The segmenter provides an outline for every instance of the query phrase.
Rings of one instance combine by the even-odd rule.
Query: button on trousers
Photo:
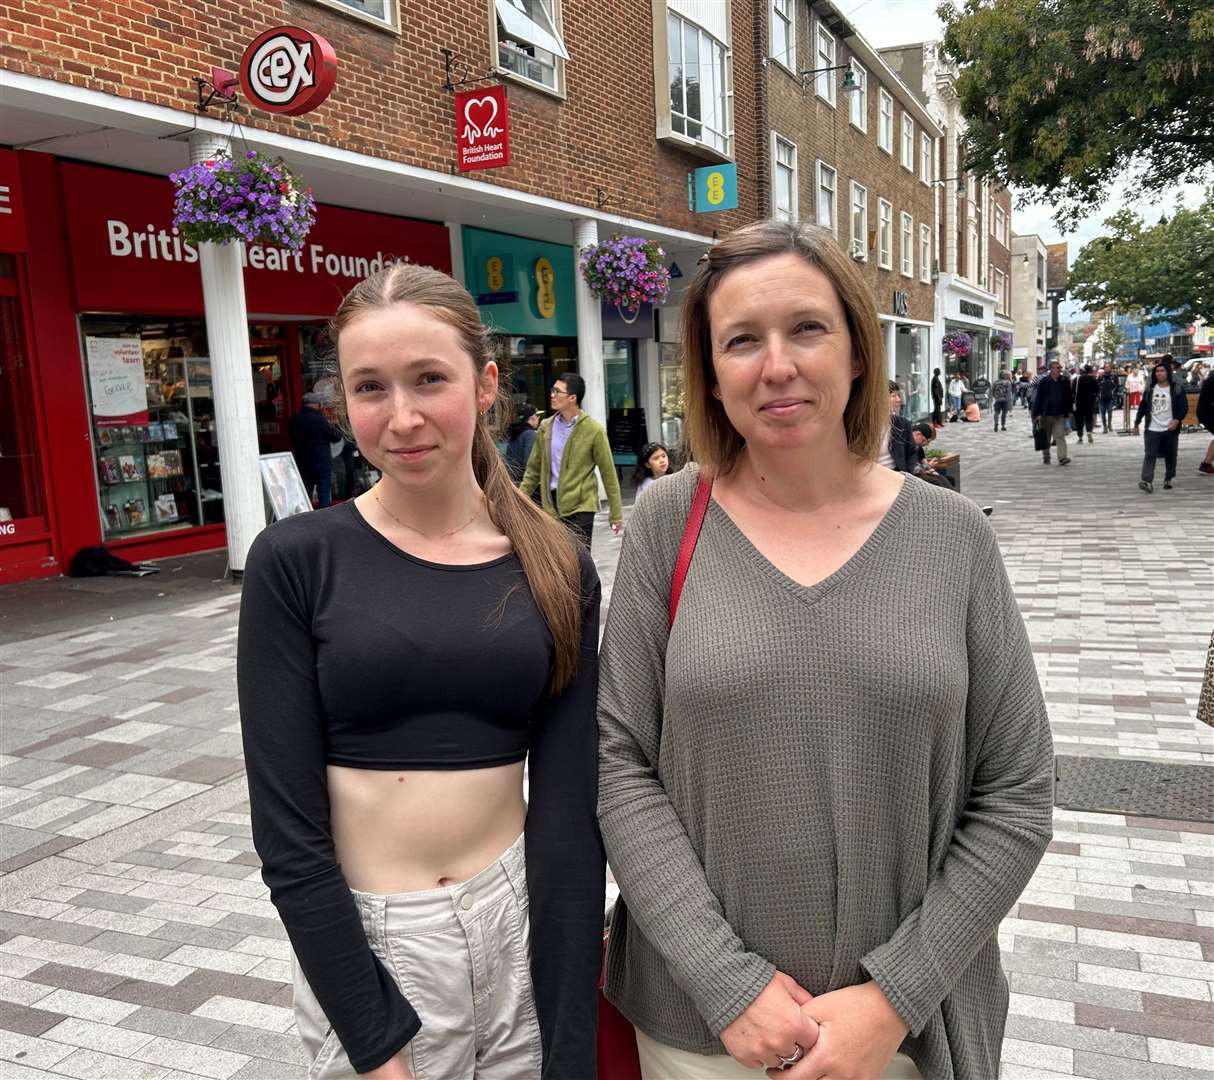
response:
[[[542,1049],[530,972],[530,946],[524,843],[521,836],[509,850],[470,880],[448,888],[384,896],[352,890],[373,952],[393,976],[421,1019],[423,1028],[404,1049],[405,1060],[415,1080],[533,1080],[541,1074]],[[307,1080],[334,1080],[357,1075],[296,962],[294,982],[296,1023],[311,1065]]]

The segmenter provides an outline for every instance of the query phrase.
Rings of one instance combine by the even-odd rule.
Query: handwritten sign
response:
[[[141,341],[137,338],[86,337],[86,349],[94,422],[98,428],[146,425],[149,419]]]
[[[458,160],[458,168],[460,172],[510,165],[509,123],[505,88],[499,85],[482,90],[459,92],[455,96]]]

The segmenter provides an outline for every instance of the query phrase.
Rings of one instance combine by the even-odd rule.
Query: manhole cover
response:
[[[1066,809],[1127,814],[1189,821],[1214,822],[1214,767],[1209,766],[1055,755],[1055,805]]]

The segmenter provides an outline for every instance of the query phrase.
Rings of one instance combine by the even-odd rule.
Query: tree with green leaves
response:
[[[1207,189],[1202,204],[1195,208],[1177,207],[1170,220],[1165,217],[1157,224],[1148,226],[1136,212],[1124,209],[1105,220],[1106,233],[1083,245],[1068,275],[1069,296],[1084,303],[1091,311],[1108,306],[1124,314],[1142,313],[1151,320],[1166,320],[1176,323],[1191,323],[1199,317],[1214,323],[1214,187]]]
[[[1180,181],[1204,182],[1214,174],[1214,7],[1209,0],[965,0],[960,10],[948,0],[937,11],[945,26],[943,53],[960,66],[955,88],[968,127],[964,147],[966,169],[1055,205],[1059,227],[1072,226],[1104,201],[1114,180],[1128,180],[1133,198],[1163,192]]]
[[[1112,319],[1108,319],[1097,329],[1094,350],[1098,356],[1111,363],[1116,363],[1121,348],[1129,341],[1129,336],[1123,326]]]

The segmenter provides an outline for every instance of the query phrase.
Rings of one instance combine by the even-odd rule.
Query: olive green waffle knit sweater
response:
[[[719,1034],[754,1000],[778,967],[816,995],[874,978],[912,1032],[903,1046],[927,1080],[991,1080],[996,1077],[1008,999],[995,933],[1035,869],[1051,835],[1052,749],[1049,727],[1030,648],[992,529],[970,501],[910,477],[875,533],[841,569],[811,588],[790,581],[756,550],[714,500],[710,505],[673,629],[667,634],[667,604],[675,556],[694,488],[694,467],[654,484],[629,523],[602,647],[600,693],[600,820],[609,860],[622,891],[612,926],[607,995],[648,1036],[689,1052],[723,1054]]]

